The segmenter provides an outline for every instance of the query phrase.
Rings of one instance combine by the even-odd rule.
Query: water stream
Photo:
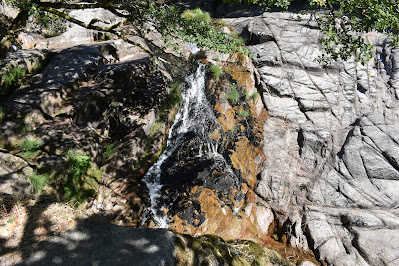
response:
[[[201,157],[205,156],[211,158],[225,170],[229,174],[234,175],[230,167],[226,162],[221,154],[218,153],[219,140],[210,138],[210,134],[219,128],[221,130],[220,126],[216,119],[213,108],[208,101],[205,94],[205,65],[199,64],[196,72],[188,76],[185,81],[185,86],[182,90],[182,102],[176,115],[168,136],[166,148],[157,161],[148,171],[143,179],[149,191],[151,205],[149,208],[153,220],[159,228],[168,228],[168,217],[162,211],[158,201],[162,187],[161,180],[162,170],[162,166],[167,159],[186,141],[190,139],[197,138],[199,144],[197,156]]]

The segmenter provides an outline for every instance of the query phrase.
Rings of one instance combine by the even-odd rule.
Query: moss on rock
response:
[[[273,250],[266,248],[261,245],[249,240],[227,241],[224,240],[220,237],[213,235],[204,235],[196,237],[184,234],[176,234],[175,247],[176,265],[294,265],[281,257],[278,253]]]

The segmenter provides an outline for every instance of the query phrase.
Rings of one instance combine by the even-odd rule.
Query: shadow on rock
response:
[[[54,237],[40,244],[37,248],[32,251],[31,255],[23,260],[19,265],[48,265],[52,264],[75,265],[174,265],[175,260],[173,255],[174,249],[175,236],[171,231],[160,229],[139,229],[128,227],[122,227],[111,224],[101,223],[89,219],[79,221],[75,229],[68,231],[60,236]]]

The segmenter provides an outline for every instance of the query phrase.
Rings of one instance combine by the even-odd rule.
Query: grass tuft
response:
[[[226,96],[227,99],[233,106],[238,104],[239,102],[240,95],[238,91],[236,86],[231,86],[231,90]]]
[[[116,152],[116,148],[114,143],[108,143],[103,146],[102,163],[104,163]]]
[[[204,12],[199,8],[197,8],[193,10],[187,10],[182,13],[182,17],[187,20],[194,20],[199,22],[203,22],[207,24],[208,24],[212,21],[208,12]]]
[[[249,100],[253,100],[254,101],[258,99],[259,97],[259,93],[257,92],[252,93],[249,97]]]
[[[44,175],[36,174],[37,173],[33,173],[27,178],[29,178],[37,194],[41,194],[42,191],[45,185],[46,185],[49,183],[49,179]]]
[[[222,74],[223,76],[223,72],[218,65],[211,65],[211,69],[213,73],[213,77],[217,80],[219,79]]]
[[[75,150],[69,150],[65,162],[65,166],[67,170],[65,182],[64,180],[63,184],[63,188],[64,196],[67,200],[72,202],[78,206],[82,204],[95,194],[95,189],[101,179],[102,171],[94,167],[88,155],[82,155],[78,154]]]
[[[41,148],[43,145],[42,143],[34,139],[24,139],[24,141],[19,145],[16,146],[21,149],[22,152],[22,156],[28,158],[28,159],[35,156],[40,152]]]
[[[27,69],[19,66],[15,66],[9,70],[4,73],[0,81],[0,97],[4,97],[5,96],[10,92],[11,88],[21,80],[27,73]]]
[[[170,86],[171,86],[171,90],[170,92],[162,102],[160,108],[160,116],[164,118],[166,118],[169,114],[170,110],[171,110],[181,102],[182,98],[182,96],[180,92],[180,89],[182,82],[178,81],[174,81]]]
[[[249,111],[248,111],[244,109],[242,110],[240,110],[238,114],[239,117],[242,118],[247,118],[249,115]]]

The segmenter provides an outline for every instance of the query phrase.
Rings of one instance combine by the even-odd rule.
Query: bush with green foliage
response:
[[[226,94],[226,98],[233,106],[238,104],[240,99],[240,94],[236,86],[232,85],[231,87],[230,85],[230,92]]]
[[[42,191],[45,185],[47,185],[49,182],[49,180],[47,176],[35,173],[33,173],[28,177],[32,184],[37,194],[41,194]]]
[[[65,175],[65,179],[63,183],[63,191],[65,199],[79,206],[95,194],[95,190],[101,180],[102,173],[100,169],[95,168],[90,160],[89,156],[85,155],[78,154],[75,150],[69,150],[65,162],[65,167],[66,171]]]
[[[250,114],[249,111],[248,111],[244,109],[243,109],[239,111],[238,116],[241,118],[247,118],[249,115]]]
[[[399,39],[399,13],[398,2],[395,0],[378,1],[374,0],[307,0],[304,5],[307,3],[306,13],[311,13],[311,18],[317,22],[324,36],[321,41],[324,52],[319,61],[326,64],[334,60],[346,60],[353,56],[358,61],[365,63],[373,56],[373,50],[371,45],[366,42],[364,37],[359,34],[375,31],[385,33],[392,37],[392,41],[391,45],[397,46]],[[225,2],[231,2],[243,4],[252,4],[260,6],[264,10],[275,7],[279,8],[283,10],[288,8],[295,0],[222,0]]]
[[[204,12],[199,8],[198,8],[191,10],[187,10],[182,13],[182,17],[186,20],[195,20],[200,23],[210,23],[211,21],[210,14],[206,12]]]
[[[3,73],[0,82],[0,98],[2,98],[6,96],[11,90],[13,86],[17,85],[20,81],[28,72],[26,68],[19,66],[13,66],[8,70]]]
[[[257,92],[255,92],[251,94],[248,98],[248,100],[253,100],[254,101],[258,99],[259,97],[259,93]]]
[[[170,110],[172,109],[180,103],[182,99],[182,96],[180,92],[180,87],[182,83],[183,82],[178,81],[174,81],[170,86],[170,92],[162,102],[160,108],[160,114],[161,118],[165,119],[169,114]]]
[[[218,65],[212,64],[211,66],[212,74],[213,72],[213,77],[217,80],[219,79],[222,74],[223,76],[223,72]]]
[[[40,152],[41,148],[43,145],[41,142],[34,139],[24,139],[24,140],[21,145],[17,145],[18,148],[20,148],[22,152],[22,156],[28,159],[32,157],[37,155]]]
[[[156,5],[152,5],[151,14],[154,18],[158,18],[154,22],[156,28],[164,36],[167,46],[173,46],[176,48],[177,45],[174,40],[174,37],[178,38],[187,43],[195,43],[200,47],[206,47],[212,50],[224,53],[240,52],[248,55],[250,54],[249,50],[242,46],[243,42],[242,38],[236,38],[224,33],[220,28],[220,24],[211,20],[209,14],[198,9],[191,10],[187,10],[181,13],[180,9],[175,6],[171,6],[165,5],[160,8]]]
[[[220,29],[223,25],[216,20],[209,19],[208,15],[198,9],[183,12],[179,8],[168,1],[158,0],[139,0],[133,1],[125,0],[93,1],[73,3],[64,1],[24,0],[5,0],[19,9],[20,13],[9,27],[0,34],[0,44],[15,38],[20,29],[24,27],[30,15],[39,12],[47,12],[86,28],[110,33],[123,38],[131,43],[140,47],[152,55],[155,55],[142,45],[126,38],[121,32],[116,30],[122,23],[129,23],[142,37],[146,38],[147,29],[144,25],[149,23],[166,38],[167,44],[177,47],[173,37],[178,37],[187,42],[197,43],[199,47],[206,47],[210,49],[226,53],[237,51],[249,54],[248,50],[241,46],[242,40],[223,33]],[[371,0],[307,0],[302,3],[307,6],[304,10],[312,13],[311,18],[318,23],[324,35],[322,42],[324,49],[324,54],[320,59],[323,63],[332,60],[345,60],[354,55],[358,61],[365,62],[372,56],[372,49],[358,33],[377,31],[385,33],[392,37],[392,45],[397,46],[399,39],[399,10],[397,0],[387,0],[383,1]],[[72,9],[103,8],[123,18],[123,21],[104,27],[97,26],[98,19],[94,19],[89,23],[70,17],[67,12]],[[223,0],[223,2],[258,5],[261,9],[266,10],[273,7],[285,11],[295,0]],[[119,11],[126,10],[125,14]]]

